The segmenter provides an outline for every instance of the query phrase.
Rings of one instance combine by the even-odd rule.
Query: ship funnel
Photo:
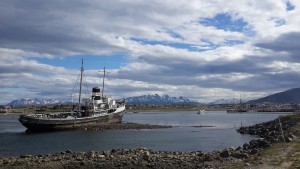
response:
[[[100,88],[99,87],[96,87],[92,88],[92,96],[94,99],[95,100],[100,100]]]

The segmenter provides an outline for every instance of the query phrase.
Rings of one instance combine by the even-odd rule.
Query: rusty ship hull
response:
[[[122,118],[124,111],[119,111],[119,112],[104,114],[106,115],[100,115],[87,117],[75,118],[76,117],[70,118],[42,118],[32,115],[21,115],[19,119],[22,125],[26,127],[28,132],[29,131],[35,132],[50,131],[67,130],[76,129],[80,129],[99,126],[100,125],[119,123],[123,122],[122,121]]]

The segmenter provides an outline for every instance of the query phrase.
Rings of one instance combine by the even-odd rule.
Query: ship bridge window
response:
[[[93,96],[93,99],[96,100],[100,100],[102,98],[99,96]]]

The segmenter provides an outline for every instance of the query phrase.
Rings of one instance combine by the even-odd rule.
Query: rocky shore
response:
[[[113,149],[109,151],[97,152],[73,152],[70,150],[54,154],[33,156],[31,155],[23,155],[19,157],[4,158],[0,158],[0,168],[28,168],[32,169],[37,168],[53,168],[57,169],[62,168],[234,168],[238,167],[242,168],[248,165],[248,159],[252,156],[265,149],[272,146],[272,144],[287,141],[293,141],[299,133],[294,130],[294,126],[300,123],[300,117],[299,116],[287,116],[268,122],[259,124],[252,126],[239,128],[237,131],[243,134],[250,134],[257,135],[261,138],[246,143],[242,146],[235,148],[231,147],[220,151],[207,152],[197,151],[190,152],[166,151],[155,151],[144,148],[132,149]]]
[[[270,145],[274,143],[289,142],[296,138],[292,130],[293,126],[297,125],[300,121],[299,115],[296,115],[292,116],[283,116],[271,121],[262,123],[247,127],[242,127],[237,130],[239,133],[244,134],[256,135],[262,138],[261,140],[266,144]]]
[[[54,169],[63,168],[222,168],[225,166],[229,167],[234,163],[238,162],[238,159],[248,158],[246,154],[233,153],[235,152],[234,148],[227,149],[221,152],[217,151],[213,152],[203,152],[199,151],[191,152],[177,152],[155,151],[143,148],[139,148],[137,149],[112,149],[111,151],[95,152],[94,151],[88,152],[73,152],[70,150],[54,154],[33,156],[31,155],[25,155],[15,158],[6,158],[0,159],[0,168],[31,168],[29,169],[38,168],[56,168]]]

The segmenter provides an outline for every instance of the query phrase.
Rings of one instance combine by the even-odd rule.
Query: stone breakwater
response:
[[[295,115],[291,116],[283,116],[271,121],[258,124],[252,126],[244,127],[240,128],[236,131],[242,134],[246,134],[255,135],[259,136],[260,138],[255,140],[251,140],[249,143],[245,143],[243,146],[239,147],[242,150],[247,154],[252,155],[266,148],[271,147],[271,145],[275,143],[290,142],[298,136],[295,136],[294,134],[293,127],[298,124],[300,123],[300,117],[299,115]],[[296,133],[296,135],[299,135],[299,133]]]
[[[238,129],[238,132],[245,134],[257,135],[262,138],[257,139],[236,148],[231,147],[220,151],[206,152],[199,151],[187,152],[181,152],[175,151],[171,152],[167,151],[155,151],[144,148],[132,149],[114,149],[110,151],[94,152],[73,152],[70,150],[54,154],[33,156],[31,155],[25,155],[18,157],[4,158],[0,158],[0,168],[28,168],[32,169],[37,168],[51,168],[55,169],[64,168],[233,168],[239,165],[245,165],[249,157],[266,148],[270,147],[272,144],[287,141],[292,141],[295,137],[293,129],[294,126],[300,123],[300,116],[285,116],[271,121],[247,127],[242,127]]]
[[[237,130],[239,133],[244,134],[256,135],[262,138],[260,140],[259,138],[260,144],[265,144],[266,146],[270,146],[270,144],[284,142],[289,142],[296,138],[292,130],[293,126],[298,125],[296,124],[300,122],[300,117],[299,115],[296,115],[292,116],[283,116],[271,121],[258,124],[251,126],[246,127],[242,127]]]

